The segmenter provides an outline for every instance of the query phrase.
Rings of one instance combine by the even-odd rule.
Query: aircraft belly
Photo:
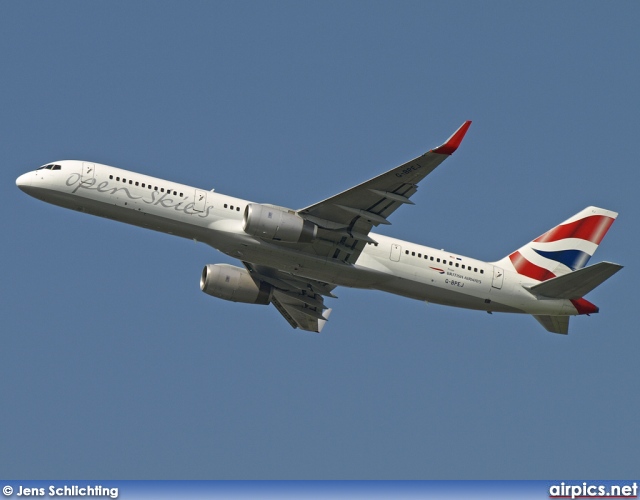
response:
[[[465,293],[457,290],[458,286],[444,283],[445,277],[437,284],[430,284],[409,278],[395,276],[389,273],[320,258],[316,258],[262,242],[262,244],[251,246],[239,251],[243,255],[228,254],[255,264],[270,266],[299,277],[352,288],[375,289],[418,300],[457,307],[498,312],[523,312],[522,310],[493,300],[487,303],[488,290],[484,294]]]
[[[512,307],[516,308],[529,314],[548,315],[569,315],[576,314],[576,310],[568,300],[537,298],[525,289],[519,276],[511,272],[506,272],[503,287],[499,290],[492,288],[491,294],[491,298],[505,303]]]
[[[397,278],[392,281],[381,285],[378,289],[399,295],[436,304],[470,309],[497,312],[515,312],[520,313],[524,311],[507,305],[494,300],[489,299],[487,294],[478,295],[474,293],[466,293],[457,289],[456,285],[452,286],[436,284],[430,284],[401,278]]]
[[[184,216],[174,219],[145,212],[133,206],[123,206],[103,201],[62,192],[51,189],[32,187],[33,196],[49,203],[89,214],[122,222],[182,237],[201,240],[210,237],[207,227],[193,223],[189,220],[189,216]]]

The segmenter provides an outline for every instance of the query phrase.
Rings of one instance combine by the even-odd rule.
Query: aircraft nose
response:
[[[27,173],[20,176],[16,179],[16,185],[23,191],[30,186],[31,182],[31,173]]]

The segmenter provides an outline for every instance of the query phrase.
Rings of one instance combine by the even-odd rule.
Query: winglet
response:
[[[450,155],[455,152],[461,143],[466,133],[472,122],[468,120],[442,145],[432,150],[433,153],[443,154]]]

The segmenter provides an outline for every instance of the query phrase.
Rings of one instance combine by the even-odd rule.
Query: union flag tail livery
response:
[[[551,315],[531,313],[549,332],[568,334],[569,315],[587,315],[599,312],[599,308],[582,297],[621,269],[620,265],[606,262],[602,262],[589,267],[585,267],[616,218],[618,213],[597,207],[590,206],[578,213],[501,260],[495,264],[515,272],[521,277],[519,281],[523,288],[540,300],[569,300],[563,307],[563,313]],[[524,282],[527,278],[541,282],[537,284]]]
[[[572,217],[525,245],[501,260],[498,264],[508,269],[512,269],[519,274],[538,281],[543,281],[570,273],[583,268],[594,254],[602,240],[618,215],[616,212],[592,206],[586,208]]]
[[[466,121],[443,145],[354,187],[302,209],[296,210],[270,204],[261,204],[228,195],[91,162],[72,160],[53,162],[20,176],[15,183],[27,194],[56,205],[206,243],[242,263],[242,267],[225,264],[207,264],[200,277],[200,290],[220,299],[251,304],[272,304],[293,328],[320,333],[333,311],[324,302],[336,298],[332,291],[338,286],[379,290],[426,302],[481,311],[530,314],[549,332],[568,334],[569,317],[599,312],[599,308],[582,297],[621,269],[621,265],[605,262],[585,267],[618,214],[596,207],[587,208],[501,260],[491,263],[372,232],[374,227],[391,224],[390,218],[399,208],[411,205],[419,183],[458,149],[472,122]]]

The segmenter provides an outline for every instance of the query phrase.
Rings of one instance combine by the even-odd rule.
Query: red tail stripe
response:
[[[567,238],[576,238],[586,240],[599,245],[608,230],[614,221],[614,219],[610,217],[599,215],[594,215],[564,225],[560,225],[552,229],[541,236],[534,240],[534,242],[549,242],[558,241]]]
[[[579,315],[590,314],[599,312],[599,308],[592,303],[583,298],[579,298],[581,299],[576,299],[570,300],[576,309]]]
[[[516,251],[509,256],[509,257],[517,272],[522,275],[541,281],[544,281],[555,277],[555,274],[528,261],[520,252]]]

